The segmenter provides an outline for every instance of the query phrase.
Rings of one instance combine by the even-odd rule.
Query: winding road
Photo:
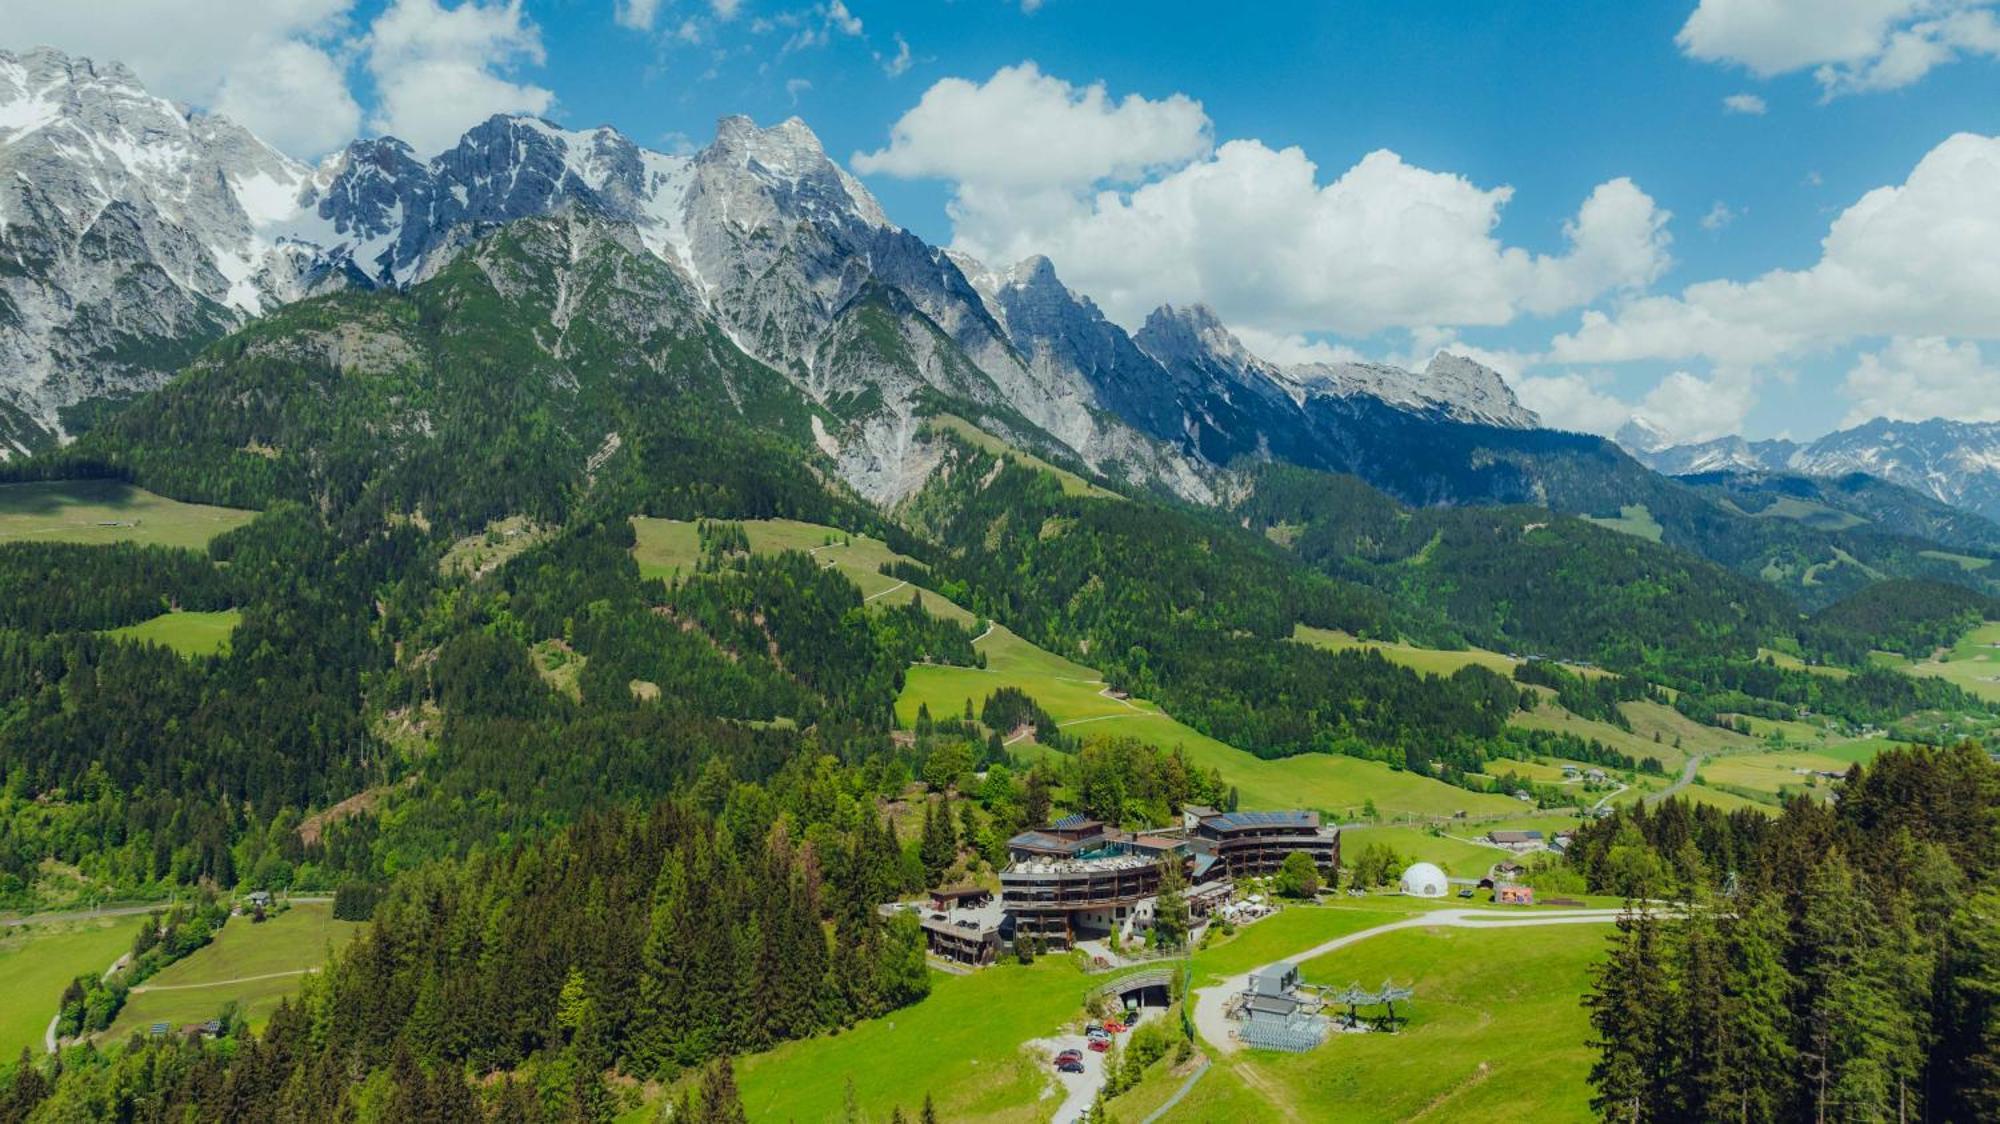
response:
[[[1680,792],[1693,782],[1703,758],[1701,754],[1692,754],[1686,763],[1679,778],[1666,788],[1645,798],[1646,804],[1656,804]]]
[[[1453,908],[1429,912],[1337,937],[1300,951],[1282,960],[1301,963],[1384,933],[1413,928],[1446,927],[1477,929],[1497,929],[1569,924],[1602,924],[1616,921],[1623,909],[1592,909],[1528,913]],[[1222,1055],[1241,1049],[1232,1033],[1232,1022],[1224,1015],[1229,999],[1246,991],[1254,971],[1235,975],[1214,986],[1196,990],[1193,1019],[1198,1033]]]

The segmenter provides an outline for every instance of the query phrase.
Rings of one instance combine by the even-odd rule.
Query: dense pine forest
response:
[[[1599,1056],[1591,1074],[1597,1110],[1609,1120],[1986,1120],[2000,1113],[2000,769],[1982,750],[1964,746],[1891,751],[1851,773],[1835,806],[1795,799],[1775,820],[1753,813],[1726,816],[1676,800],[1607,819],[1581,833],[1569,859],[1597,889],[1642,900],[1622,922],[1587,998]]]

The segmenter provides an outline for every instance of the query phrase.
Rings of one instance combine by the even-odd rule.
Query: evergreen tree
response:
[[[1788,919],[1776,898],[1765,895],[1741,904],[1725,930],[1729,956],[1724,987],[1726,1002],[1719,1064],[1720,1080],[1711,1104],[1718,1116],[1745,1124],[1768,1124],[1782,1119],[1784,1107],[1792,1102],[1797,1059],[1790,1006],[1796,986],[1786,962]]]
[[[1659,1118],[1658,1108],[1662,1103],[1662,1023],[1667,1011],[1668,983],[1663,966],[1657,921],[1646,909],[1629,907],[1617,923],[1610,956],[1593,970],[1592,986],[1584,1001],[1596,1037],[1590,1042],[1600,1053],[1589,1074],[1595,1091],[1591,1105],[1602,1119],[1634,1124]]]
[[[1881,970],[1887,936],[1860,882],[1841,850],[1837,847],[1826,855],[1809,879],[1800,938],[1805,964],[1801,993],[1807,1092],[1817,1118],[1872,1119],[1890,1115],[1894,1107],[1896,1013]]]
[[[1728,958],[1713,906],[1698,890],[1694,898],[1683,902],[1683,915],[1674,943],[1671,974],[1677,984],[1663,1042],[1664,1084],[1669,1100],[1655,1109],[1662,1117],[1695,1120],[1717,1120],[1727,1115],[1723,1105],[1726,1080],[1724,1052],[1731,1029],[1726,1002]]]
[[[1180,856],[1170,853],[1160,859],[1160,885],[1155,901],[1154,918],[1148,939],[1155,948],[1177,949],[1185,946],[1190,928],[1190,913],[1186,893],[1186,880]]]
[[[748,1124],[748,1117],[737,1088],[731,1059],[726,1055],[721,1057],[709,1068],[702,1081],[695,1119],[701,1124]]]
[[[1026,824],[1032,827],[1045,825],[1049,822],[1052,804],[1049,781],[1039,763],[1030,770],[1026,781],[1023,812]]]
[[[927,1090],[920,1115],[920,1124],[938,1124],[938,1118],[931,1095]]]
[[[1938,1059],[1938,1086],[1946,1091],[1935,1108],[1938,1119],[2000,1120],[2000,887],[1990,887],[1962,902],[1951,923],[1954,970],[1942,997]]]
[[[920,839],[919,853],[927,886],[938,886],[956,858],[956,838],[948,797],[943,798],[944,807],[940,810],[938,801],[926,801]]]

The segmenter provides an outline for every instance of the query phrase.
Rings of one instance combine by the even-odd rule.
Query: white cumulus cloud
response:
[[[51,46],[69,53],[128,64],[153,93],[225,113],[278,147],[299,156],[312,157],[347,142],[358,130],[362,112],[349,90],[345,74],[345,39],[353,0],[263,0],[252,5],[201,0],[92,0],[88,3],[8,1],[0,4],[0,24],[10,47]]]
[[[1631,298],[1610,313],[1587,310],[1577,331],[1556,338],[1549,353],[1556,362],[1586,363],[1705,357],[1720,364],[1746,367],[1816,351],[1870,336],[2000,337],[2000,199],[2000,138],[1958,133],[1926,153],[1902,184],[1873,189],[1831,222],[1818,263],[1804,270],[1774,270],[1747,282],[1716,280],[1689,285],[1678,295]]]
[[[421,153],[434,153],[452,145],[467,128],[496,113],[546,113],[555,100],[546,88],[514,81],[509,75],[521,63],[540,65],[545,59],[538,28],[525,16],[520,0],[490,3],[467,0],[449,8],[434,0],[397,0],[372,24],[367,39],[367,65],[379,95],[371,127],[405,140]]]
[[[1686,55],[1703,61],[1739,65],[1762,78],[1812,68],[1825,96],[1894,89],[1914,83],[1934,68],[1967,56],[2000,57],[2000,21],[1995,21],[1994,0],[1702,0],[1675,38]]]
[[[650,30],[653,26],[662,0],[614,0],[614,19],[617,24],[630,29],[643,31]]]
[[[1303,150],[1235,139],[1211,151],[1211,125],[1199,103],[1182,95],[1114,99],[1101,84],[1079,87],[1024,63],[977,83],[957,78],[939,81],[894,125],[888,147],[854,158],[859,172],[952,180],[951,214],[957,248],[998,264],[1045,252],[1070,283],[1092,295],[1113,319],[1132,326],[1159,303],[1204,300],[1233,324],[1277,336],[1327,331],[1364,335],[1383,328],[1503,324],[1520,314],[1557,312],[1657,278],[1668,264],[1667,214],[1628,179],[1598,185],[1563,229],[1564,252],[1540,255],[1502,244],[1494,232],[1512,188],[1479,186],[1459,175],[1416,167],[1389,150],[1373,152],[1327,183]]]
[[[852,162],[860,172],[947,179],[988,189],[1080,188],[1102,180],[1130,181],[1155,168],[1177,165],[1209,151],[1209,121],[1199,102],[1178,94],[1154,102],[1135,94],[1114,102],[1102,83],[1081,87],[1041,72],[1033,61],[1000,69],[984,84],[951,77],[937,82],[892,126],[890,144],[880,151],[858,154]]]
[[[1740,432],[1757,399],[1755,378],[1740,372],[1703,376],[1676,370],[1661,379],[1635,401],[1625,400],[1609,389],[1611,378],[1601,370],[1573,371],[1533,374],[1509,380],[1518,398],[1550,427],[1612,436],[1635,418],[1664,436],[1672,444],[1700,442]]]
[[[1968,341],[1954,342],[1938,337],[1894,337],[1879,351],[1861,354],[1840,388],[1852,404],[1843,426],[1855,425],[1879,417],[1911,421],[1942,417],[1973,421],[2000,421],[2000,366],[1989,365],[1978,344]]]
[[[1724,97],[1723,105],[1726,112],[1745,115],[1760,116],[1766,114],[1768,107],[1766,101],[1758,95],[1747,93],[1739,93]]]

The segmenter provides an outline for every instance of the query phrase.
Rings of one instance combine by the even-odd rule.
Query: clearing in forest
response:
[[[57,1013],[64,988],[77,976],[101,974],[132,946],[140,921],[132,915],[76,921],[34,923],[0,928],[0,1012],[0,1064],[11,1064],[24,1046],[40,1055],[49,1023]]]
[[[158,1022],[175,1029],[215,1017],[232,1001],[253,1025],[261,1025],[283,998],[296,994],[301,976],[326,964],[330,952],[355,938],[363,923],[333,920],[329,902],[300,902],[260,924],[245,916],[233,917],[208,945],[160,971],[134,989],[113,1025],[100,1037],[115,1043]]]
[[[259,513],[255,511],[178,502],[116,480],[72,480],[0,485],[0,541],[65,542],[93,545],[123,542],[201,549],[215,536],[247,523]]]
[[[231,635],[241,621],[241,612],[232,609],[220,611],[179,611],[166,613],[139,623],[108,631],[107,635],[138,642],[162,645],[185,657],[227,653]]]

